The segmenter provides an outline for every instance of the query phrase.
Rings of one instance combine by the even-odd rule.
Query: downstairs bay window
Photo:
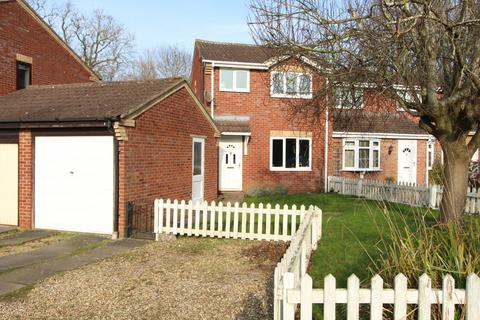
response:
[[[380,140],[358,139],[343,139],[343,170],[348,171],[380,171]]]
[[[272,137],[270,145],[270,170],[275,171],[307,171],[311,170],[311,138],[289,137]]]

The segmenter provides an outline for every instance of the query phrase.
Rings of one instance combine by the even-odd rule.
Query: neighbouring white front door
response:
[[[219,168],[220,171],[219,176],[219,189],[222,191],[242,191],[242,149],[243,145],[241,136],[232,136],[230,137],[222,137],[219,146],[219,159],[220,163]]]
[[[35,228],[94,233],[109,234],[113,232],[115,194],[114,190],[115,178],[114,155],[114,141],[112,136],[36,136],[35,141],[35,160],[34,199]]]
[[[204,198],[204,164],[205,142],[204,138],[193,138],[192,147],[192,202],[203,202]]]
[[[0,224],[11,225],[18,225],[18,144],[0,144]]]
[[[398,140],[398,182],[411,183],[416,183],[417,169],[417,140]]]

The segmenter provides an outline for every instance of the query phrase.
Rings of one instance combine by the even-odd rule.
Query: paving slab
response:
[[[0,239],[0,247],[5,246],[20,245],[32,241],[41,239],[55,234],[57,232],[46,230],[30,230],[28,231],[24,231],[15,233],[10,236]]]
[[[2,225],[0,225],[0,234],[3,233],[4,233],[15,230],[16,228],[17,227]]]
[[[66,255],[76,250],[90,246],[105,240],[106,238],[101,236],[81,234],[44,247],[31,251],[0,257],[0,273],[4,272],[7,270],[29,265],[49,259],[56,258]]]
[[[126,252],[131,249],[142,246],[150,241],[131,239],[125,239],[123,240],[111,241],[104,246],[97,248],[78,254],[56,259],[52,259],[45,262],[23,267],[7,272],[0,274],[0,295],[7,293],[22,287],[33,284],[57,273],[66,271],[80,267],[112,256]],[[9,291],[9,286],[15,288],[15,286],[20,286],[15,289]]]

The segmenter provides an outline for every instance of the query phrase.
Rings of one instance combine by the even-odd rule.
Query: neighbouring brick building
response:
[[[291,113],[295,108],[321,103],[314,98],[313,94],[328,78],[328,72],[321,78],[315,64],[305,59],[279,59],[273,50],[262,46],[197,40],[195,44],[192,72],[192,84],[197,94],[204,102],[222,132],[219,151],[219,191],[247,191],[252,188],[285,186],[290,192],[323,190],[327,187],[325,181],[328,175],[382,179],[421,184],[428,183],[428,173],[435,159],[440,157],[440,148],[433,138],[418,127],[418,122],[397,106],[394,101],[369,88],[368,84],[360,84],[351,92],[336,92],[332,99],[336,106],[323,109],[323,113],[313,123]],[[403,88],[399,86],[399,94],[403,94]]]
[[[214,123],[185,80],[177,78],[149,81],[103,82],[61,85],[32,86],[0,98],[0,134],[9,132],[13,137],[18,134],[19,202],[18,219],[20,227],[101,233],[117,233],[124,237],[127,202],[151,202],[159,198],[173,198],[181,200],[210,201],[217,198],[217,157],[217,137],[219,133]]]

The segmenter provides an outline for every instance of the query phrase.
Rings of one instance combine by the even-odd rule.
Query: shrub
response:
[[[288,190],[285,186],[281,185],[278,185],[274,187],[251,187],[247,192],[247,196],[252,197],[272,196],[275,195],[284,195],[288,194]]]

